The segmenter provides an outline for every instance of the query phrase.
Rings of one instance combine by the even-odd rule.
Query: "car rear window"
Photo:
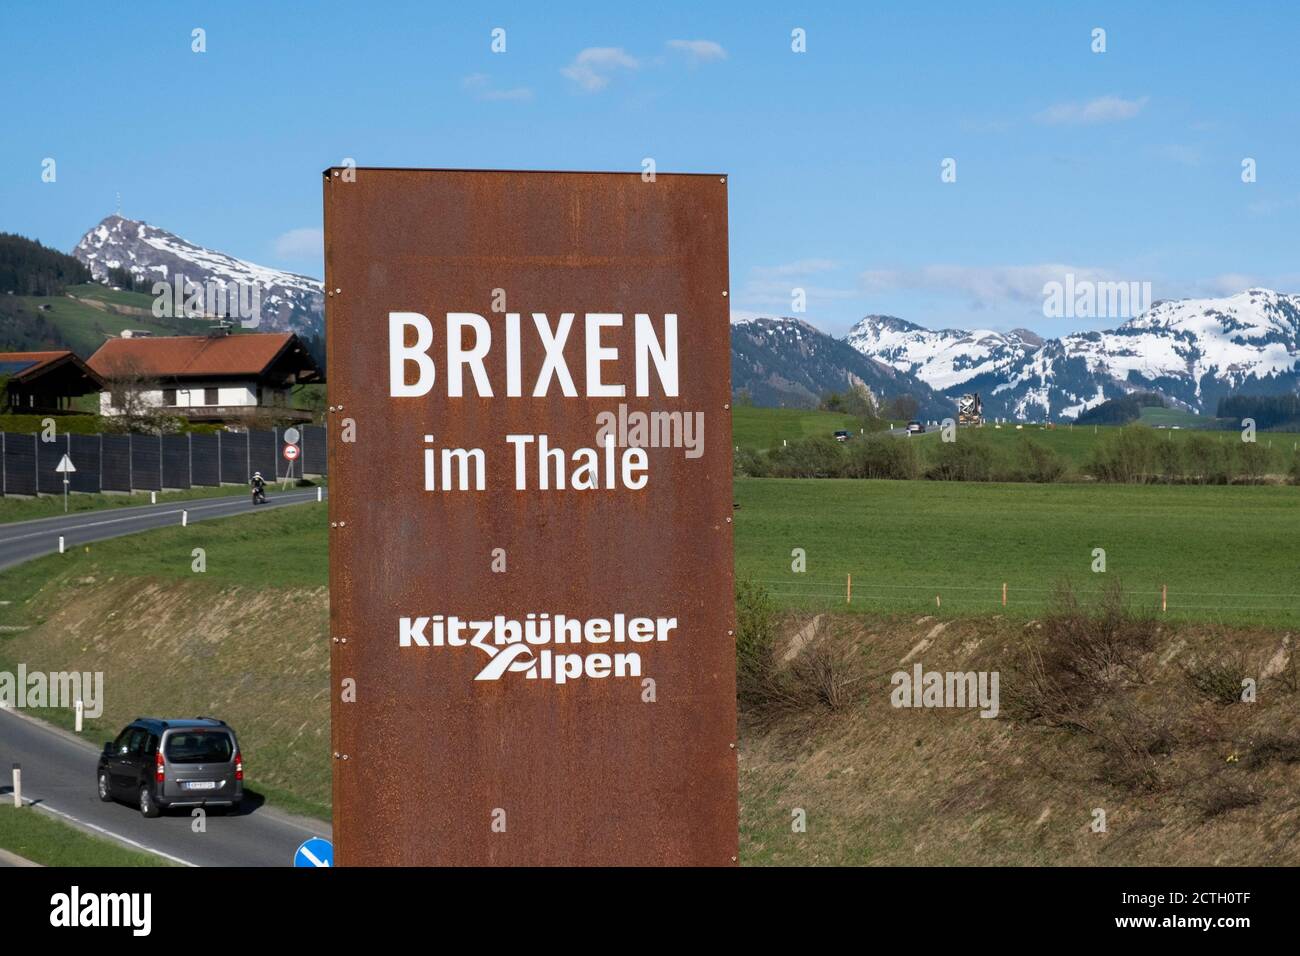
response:
[[[169,762],[182,763],[227,762],[232,758],[234,751],[233,741],[228,733],[224,731],[195,730],[195,731],[174,731],[167,739],[165,747],[165,757]]]

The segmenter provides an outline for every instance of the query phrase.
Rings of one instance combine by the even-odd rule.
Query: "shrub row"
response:
[[[1107,482],[1224,484],[1261,482],[1268,475],[1285,473],[1300,484],[1300,456],[1270,449],[1264,442],[1242,442],[1218,433],[1193,433],[1176,442],[1148,426],[1132,424],[1099,438],[1081,472],[1074,472],[1066,458],[1052,448],[1026,435],[1006,446],[975,430],[961,430],[956,441],[915,440],[884,434],[869,435],[842,443],[826,435],[799,440],[766,452],[738,449],[734,456],[734,474],[747,477],[919,479],[969,481],[1050,482],[1085,477]]]

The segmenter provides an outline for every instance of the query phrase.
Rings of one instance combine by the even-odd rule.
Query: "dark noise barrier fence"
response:
[[[160,490],[247,483],[254,471],[260,471],[270,481],[290,475],[290,464],[283,456],[283,429],[172,435],[60,434],[45,442],[39,434],[0,433],[0,495],[62,494],[64,475],[56,469],[66,453],[76,470],[68,474],[70,492]],[[292,476],[326,475],[325,429],[321,426],[299,426],[299,457],[292,465]]]

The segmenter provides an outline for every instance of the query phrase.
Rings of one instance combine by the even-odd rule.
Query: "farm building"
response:
[[[144,408],[203,422],[236,424],[264,414],[285,420],[310,421],[311,413],[290,407],[292,386],[323,381],[323,374],[300,339],[291,332],[263,334],[217,334],[208,336],[130,337],[110,339],[90,357],[88,364],[105,383],[101,392],[100,413],[106,416],[138,413]]]
[[[62,414],[75,411],[75,398],[100,391],[105,387],[104,380],[70,350],[0,353],[0,382],[3,388],[3,411],[27,414]]]

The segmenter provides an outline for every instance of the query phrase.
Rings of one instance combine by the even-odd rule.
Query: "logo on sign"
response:
[[[527,614],[523,621],[499,615],[490,620],[466,620],[456,616],[437,615],[399,618],[399,647],[474,647],[488,655],[489,660],[476,676],[475,681],[497,681],[508,673],[522,673],[526,679],[539,679],[561,685],[577,679],[642,677],[641,646],[667,642],[671,632],[678,628],[678,618],[631,617],[620,613],[610,618],[576,619],[544,612]],[[588,645],[596,645],[599,649],[586,651]]]

